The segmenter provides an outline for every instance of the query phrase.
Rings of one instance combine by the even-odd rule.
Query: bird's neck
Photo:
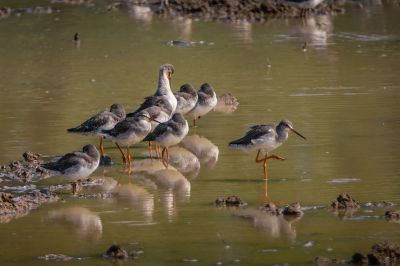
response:
[[[276,129],[277,135],[277,140],[280,142],[284,142],[288,137],[288,132],[285,128],[284,126],[280,126],[278,125]]]
[[[170,82],[168,78],[166,73],[160,72],[159,78],[157,92],[156,90],[155,96],[161,96],[169,94],[172,94],[172,91],[170,86]]]

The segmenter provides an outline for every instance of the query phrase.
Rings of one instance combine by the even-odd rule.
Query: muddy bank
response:
[[[53,194],[48,191],[43,190],[42,192],[36,192],[27,194],[17,197],[7,193],[0,192],[0,223],[5,223],[9,222],[13,219],[22,217],[27,215],[31,210],[36,208],[45,203],[55,202],[59,200],[58,196]]]
[[[187,17],[196,18],[204,20],[223,21],[228,21],[233,22],[238,21],[259,22],[263,22],[273,17],[303,17],[311,15],[344,13],[344,10],[338,6],[329,2],[323,2],[315,7],[305,9],[292,6],[285,1],[279,0],[238,0],[234,1],[224,0],[171,0],[165,1],[149,0],[148,4],[151,10],[157,15],[169,17]]]
[[[43,162],[40,154],[35,153],[27,151],[22,155],[23,159],[10,162],[8,165],[0,165],[0,182],[3,181],[35,182],[50,176],[47,170],[40,166]]]

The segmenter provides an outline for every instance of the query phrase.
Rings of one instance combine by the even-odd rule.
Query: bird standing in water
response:
[[[212,87],[207,83],[203,83],[197,93],[198,95],[198,99],[195,107],[187,114],[193,118],[193,126],[196,127],[196,120],[203,116],[209,112],[216,106],[218,101],[217,98],[216,94]]]
[[[66,154],[56,161],[43,164],[42,167],[54,172],[57,174],[66,176],[70,181],[73,181],[72,186],[72,193],[75,195],[77,191],[77,182],[81,179],[86,178],[96,170],[100,162],[100,155],[96,147],[92,144],[88,144],[83,147],[82,152],[79,151]]]
[[[100,145],[99,147],[101,156],[104,156],[104,151],[102,130],[108,130],[114,128],[114,126],[125,118],[125,112],[124,107],[120,104],[114,104],[110,107],[110,111],[104,111],[97,114],[93,116],[78,126],[73,128],[67,129],[68,132],[73,133],[77,133],[83,135],[92,135],[100,137]]]
[[[274,155],[268,155],[268,153],[277,148],[281,145],[287,140],[289,131],[293,132],[304,139],[307,139],[294,129],[293,125],[290,121],[286,120],[282,120],[279,124],[275,125],[258,125],[252,126],[245,136],[239,139],[233,141],[229,143],[229,147],[237,148],[246,151],[253,151],[257,150],[257,155],[255,161],[257,163],[263,162],[264,170],[264,179],[267,180],[267,160],[270,159],[284,160],[284,158]],[[263,153],[264,157],[260,159],[259,156],[260,152]]]
[[[180,113],[175,113],[170,120],[164,123],[160,123],[154,130],[154,131],[147,136],[143,141],[154,141],[159,144],[163,146],[162,154],[161,159],[165,167],[168,168],[169,156],[168,147],[175,145],[181,142],[182,140],[187,134],[189,130],[188,123]]]

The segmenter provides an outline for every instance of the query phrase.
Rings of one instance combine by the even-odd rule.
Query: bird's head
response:
[[[306,139],[306,137],[305,137],[294,129],[292,122],[291,122],[288,120],[285,119],[283,120],[279,123],[278,127],[280,127],[286,131],[291,131],[298,135],[299,136],[304,139]]]
[[[208,95],[212,96],[214,92],[214,91],[211,85],[207,83],[203,83],[205,84],[202,84],[199,90],[200,91],[201,91]]]
[[[123,105],[119,104],[113,104],[110,108],[110,112],[115,114],[116,115],[121,118],[124,118],[126,114]]]
[[[165,64],[160,67],[160,72],[161,72],[163,76],[166,76],[170,81],[172,76],[173,75],[175,70],[174,69],[173,65],[171,64]]]

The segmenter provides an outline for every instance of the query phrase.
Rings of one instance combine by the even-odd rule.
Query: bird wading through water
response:
[[[294,129],[293,125],[290,121],[286,120],[282,120],[279,124],[275,125],[258,125],[252,126],[250,130],[246,133],[244,137],[230,142],[228,146],[246,151],[253,151],[257,150],[257,155],[255,161],[257,163],[263,162],[264,172],[264,179],[267,180],[267,160],[271,159],[284,160],[284,158],[274,155],[268,155],[268,153],[277,148],[281,145],[287,140],[289,131],[293,132],[305,140],[306,138]],[[260,152],[263,153],[264,157],[259,159]]]

